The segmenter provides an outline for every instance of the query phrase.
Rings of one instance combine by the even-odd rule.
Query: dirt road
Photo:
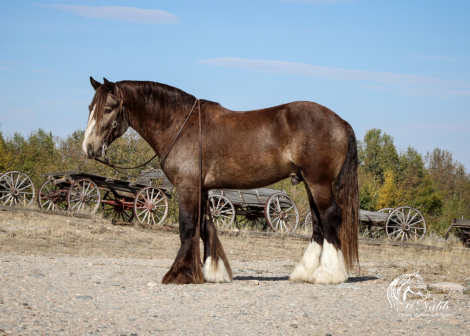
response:
[[[387,298],[387,290],[391,281],[398,275],[418,268],[426,282],[451,281],[464,284],[468,275],[468,254],[449,252],[427,256],[422,252],[419,256],[409,251],[400,251],[395,248],[388,251],[365,247],[361,247],[361,275],[352,274],[348,283],[335,286],[328,286],[289,282],[288,277],[307,244],[303,241],[221,237],[234,270],[235,278],[232,284],[176,285],[161,285],[161,279],[170,266],[178,246],[178,235],[171,233],[153,232],[135,228],[113,227],[105,220],[82,220],[35,214],[13,214],[2,212],[0,220],[0,335],[266,335],[459,335],[470,335],[469,295],[461,293],[431,293],[433,302],[447,302],[448,309],[431,311],[421,308],[406,314],[391,308]]]

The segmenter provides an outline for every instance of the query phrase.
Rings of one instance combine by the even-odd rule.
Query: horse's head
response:
[[[91,159],[102,155],[103,147],[108,146],[116,139],[125,133],[129,125],[123,107],[123,100],[124,98],[122,90],[114,83],[110,82],[104,78],[104,83],[102,84],[90,77],[91,84],[95,90],[95,94],[89,108],[90,114],[82,145],[82,149],[87,156]]]

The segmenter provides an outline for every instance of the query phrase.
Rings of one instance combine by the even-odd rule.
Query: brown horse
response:
[[[214,102],[199,99],[202,123],[202,209],[199,213],[199,129],[197,108],[182,128],[184,121],[197,99],[179,89],[155,82],[133,81],[110,82],[104,79],[104,85],[89,77],[96,92],[89,109],[90,113],[82,149],[89,158],[100,157],[104,143],[110,144],[131,126],[148,142],[160,158],[169,153],[162,167],[169,180],[176,186],[179,204],[179,224],[181,245],[173,265],[161,282],[179,284],[232,281],[233,274],[208,210],[208,191],[212,189],[246,189],[263,187],[288,177],[304,182],[312,211],[317,215],[313,217],[313,235],[305,254],[290,276],[290,280],[327,284],[334,284],[347,281],[348,271],[358,260],[358,212],[359,208],[357,170],[358,160],[355,134],[349,124],[332,111],[316,103],[301,101],[264,109],[242,112],[231,111]],[[201,237],[204,244],[204,257],[201,265],[199,241]],[[174,143],[176,135],[181,129],[180,135]]]

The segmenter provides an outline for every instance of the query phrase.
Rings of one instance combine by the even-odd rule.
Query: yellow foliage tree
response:
[[[384,208],[390,208],[388,207],[394,208],[399,205],[400,200],[403,198],[402,192],[399,187],[397,181],[397,176],[393,170],[387,170],[384,175],[384,182],[381,187],[379,193],[376,205],[377,210]]]

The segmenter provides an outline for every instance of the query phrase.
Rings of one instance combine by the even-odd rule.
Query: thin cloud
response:
[[[16,68],[8,68],[0,67],[0,70],[10,71],[15,70],[19,70]]]
[[[359,81],[371,82],[376,84],[412,87],[449,88],[470,89],[470,83],[462,81],[447,80],[406,74],[398,74],[386,72],[377,72],[361,70],[334,68],[317,66],[299,63],[265,60],[252,60],[228,57],[226,58],[218,58],[199,61],[202,63],[214,66],[250,70],[255,72],[290,75],[295,75],[334,80]]]
[[[73,13],[83,17],[90,18],[124,21],[137,23],[156,24],[173,24],[179,21],[178,17],[166,11],[153,9],[143,9],[131,7],[106,6],[96,7],[85,5],[52,4],[51,4],[35,4],[35,6],[45,7],[57,9]]]

